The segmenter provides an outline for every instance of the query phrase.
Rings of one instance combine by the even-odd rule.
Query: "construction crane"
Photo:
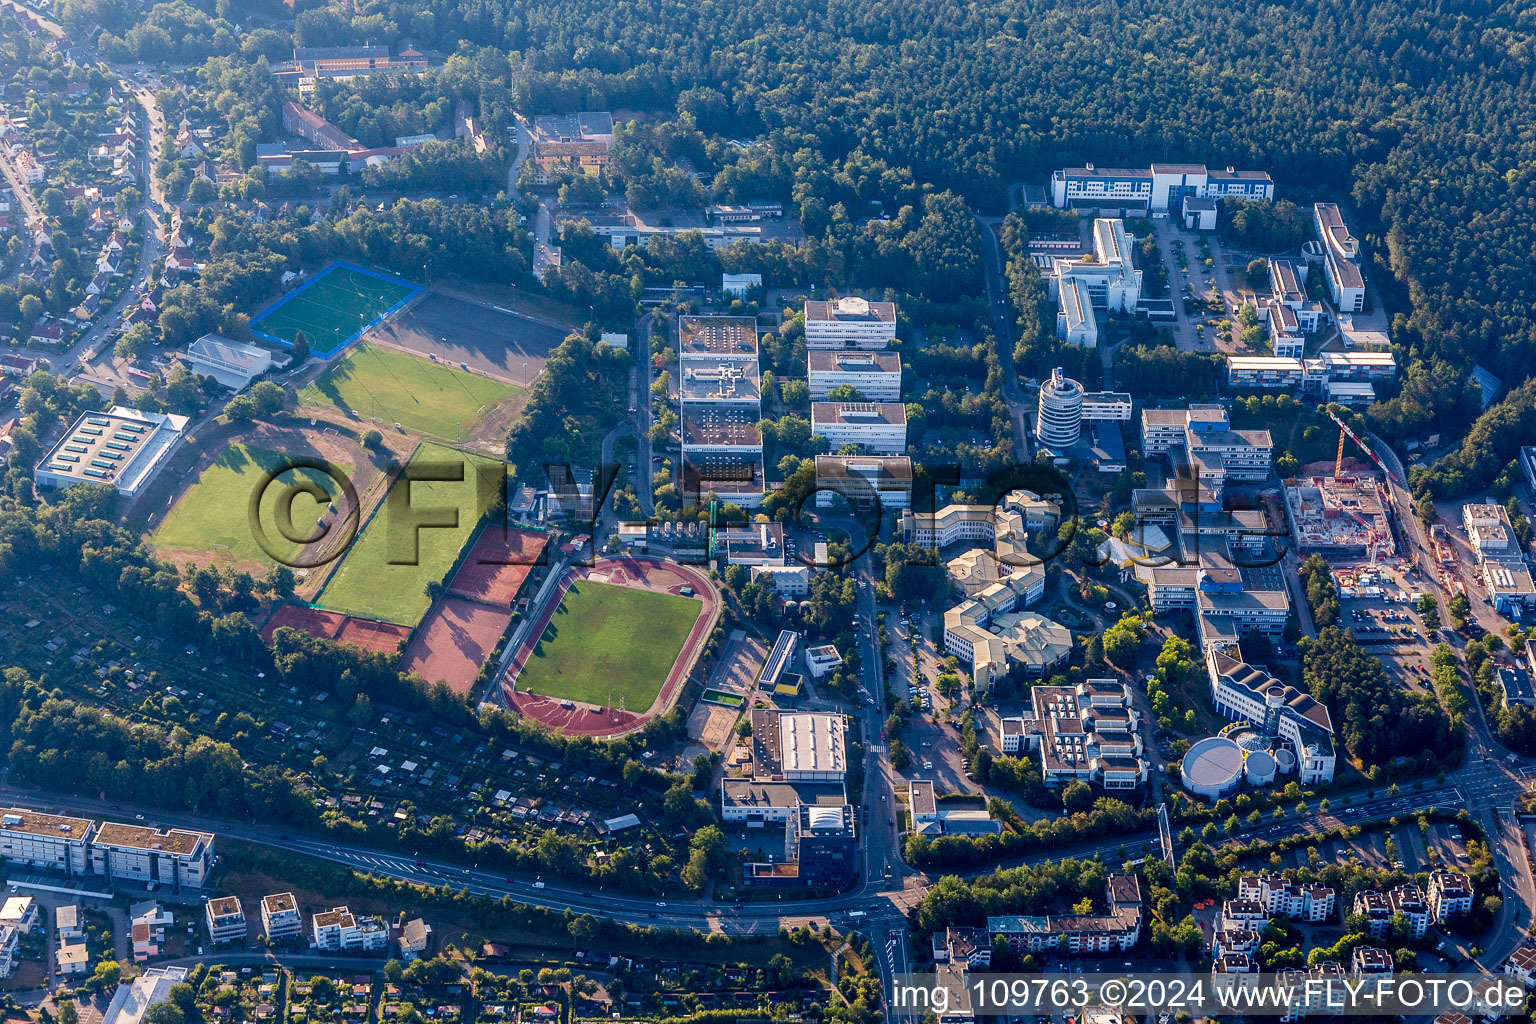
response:
[[[1342,474],[1342,462],[1344,451],[1344,440],[1347,435],[1381,470],[1386,477],[1396,483],[1402,483],[1370,446],[1369,446],[1344,423],[1330,408],[1325,410],[1330,419],[1338,425],[1341,431],[1339,438],[1333,477],[1337,480]]]

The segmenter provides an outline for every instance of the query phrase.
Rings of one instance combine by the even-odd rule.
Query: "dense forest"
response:
[[[1477,362],[1518,388],[1536,357],[1536,144],[1531,23],[1523,6],[1475,0],[1360,5],[1335,1],[1198,5],[1188,0],[979,0],[975,3],[777,0],[677,7],[658,1],[557,0],[532,6],[503,0],[365,0],[345,5],[301,1],[291,9],[270,0],[175,0],[141,13],[120,0],[59,0],[66,25],[103,24],[107,50],[162,57],[173,27],[207,17],[176,46],[184,60],[220,53],[280,58],[284,39],[303,46],[409,40],[456,56],[455,75],[495,83],[496,100],[527,113],[595,108],[678,116],[680,126],[662,139],[625,139],[616,156],[616,183],[640,206],[700,189],[683,170],[696,166],[717,199],[783,198],[807,224],[808,236],[843,260],[863,258],[851,226],[875,204],[936,214],[922,193],[953,192],[984,213],[1004,212],[1009,181],[1042,180],[1052,168],[1088,160],[1129,166],[1169,160],[1267,168],[1300,211],[1313,196],[1344,199],[1382,296],[1395,314],[1392,331],[1409,372],[1372,414],[1372,427],[1392,440],[1414,436],[1432,423],[1455,429],[1475,417],[1462,383]],[[949,224],[926,250],[940,259],[905,258],[904,277],[883,284],[947,301],[975,284],[975,257]],[[1515,411],[1494,414],[1476,445],[1442,473],[1415,480],[1420,493],[1478,486],[1505,464]],[[321,101],[365,132],[417,121],[417,105],[379,96],[362,109],[328,96]],[[601,279],[560,281],[561,297],[601,300],[609,290]],[[1127,369],[1160,376],[1164,353],[1135,345]],[[730,160],[709,149],[752,138],[768,141]],[[865,284],[854,265],[804,276]],[[922,248],[869,237],[879,257]],[[1233,222],[1238,234],[1296,228]],[[1178,367],[1198,384],[1205,367]],[[1015,279],[1014,299],[1032,287]],[[658,149],[681,163],[653,161]]]

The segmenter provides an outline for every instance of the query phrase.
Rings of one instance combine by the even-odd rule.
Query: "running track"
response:
[[[596,562],[592,567],[569,567],[545,605],[535,611],[537,619],[512,659],[501,686],[509,703],[523,714],[566,734],[609,738],[636,730],[651,718],[670,709],[678,697],[718,618],[719,596],[707,574],[687,565],[644,557],[628,556]],[[577,701],[575,709],[562,708],[560,699],[515,691],[515,683],[573,582],[591,578],[602,582],[676,594],[684,586],[691,586],[702,607],[653,705],[643,713],[600,708]]]

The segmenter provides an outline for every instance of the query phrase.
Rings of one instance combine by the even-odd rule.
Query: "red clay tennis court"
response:
[[[495,605],[510,607],[534,566],[542,558],[547,536],[540,532],[492,527],[485,529],[447,587],[447,593]]]
[[[482,667],[511,621],[511,611],[457,596],[444,596],[433,608],[419,626],[412,642],[407,649],[401,667],[403,673],[417,673],[429,684],[443,681],[456,693],[469,693]]]
[[[283,627],[297,628],[314,636],[351,644],[365,650],[383,653],[393,653],[402,641],[410,637],[410,627],[374,620],[357,618],[344,613],[300,605],[284,603],[277,606],[260,634],[264,642],[270,643],[276,630]]]

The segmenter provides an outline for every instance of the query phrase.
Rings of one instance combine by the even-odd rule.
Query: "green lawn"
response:
[[[498,460],[467,454],[434,444],[422,444],[413,455],[408,468],[438,464],[446,467],[464,464],[463,481],[438,481],[397,479],[390,494],[367,523],[320,594],[317,603],[327,608],[359,616],[415,626],[431,604],[424,590],[428,583],[443,580],[482,514],[481,500],[477,496],[477,466],[500,466]],[[434,515],[444,519],[455,510],[458,522],[452,527],[427,527],[424,521]]]
[[[569,590],[515,684],[520,691],[613,707],[622,700],[627,711],[644,712],[654,702],[703,606],[697,599],[579,580]]]
[[[461,440],[481,413],[522,390],[516,386],[413,355],[363,343],[330,367],[298,396],[301,405],[333,406],[350,415],[387,424],[398,423],[409,430],[452,440]]]
[[[411,294],[413,287],[341,266],[337,266],[250,325],[253,329],[290,343],[301,330],[309,340],[312,351],[323,357],[331,354],[366,325]]]
[[[263,474],[281,466],[285,457],[268,450],[232,443],[200,474],[150,536],[151,543],[159,549],[192,552],[225,552],[239,559],[272,564],[272,559],[258,542],[249,522],[249,501]],[[314,481],[334,496],[340,492],[338,484],[316,469],[285,470],[263,491],[261,520],[277,554],[291,560],[301,546],[286,542],[276,528],[275,507],[286,483],[293,483],[302,478]],[[300,491],[294,498],[290,510],[295,533],[307,533],[324,506]],[[350,475],[352,466],[336,466],[343,473]]]

